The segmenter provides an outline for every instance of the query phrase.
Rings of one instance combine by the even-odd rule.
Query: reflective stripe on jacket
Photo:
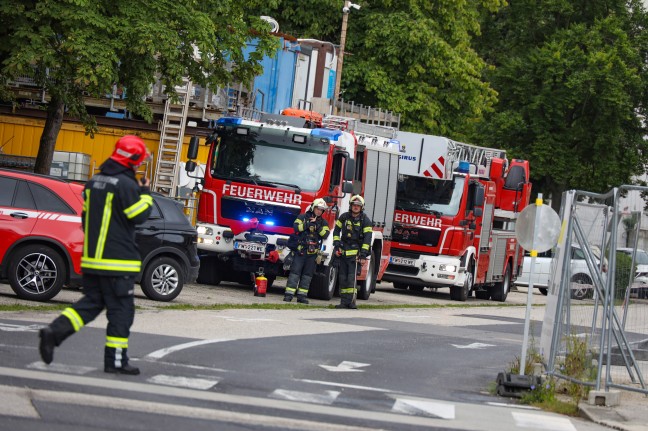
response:
[[[146,220],[151,212],[152,198],[147,188],[140,187],[132,170],[125,168],[121,170],[109,161],[103,165],[109,165],[107,171],[113,174],[107,174],[102,165],[102,172],[92,177],[84,189],[84,201],[82,218],[85,237],[81,266],[84,273],[103,275],[137,275],[141,268],[141,257],[135,241],[135,227]]]

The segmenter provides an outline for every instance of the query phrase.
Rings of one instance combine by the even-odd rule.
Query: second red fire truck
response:
[[[528,204],[531,190],[528,161],[515,159],[508,161],[504,151],[465,144],[442,137],[403,132],[398,132],[401,155],[390,263],[383,279],[393,282],[395,288],[415,290],[449,287],[452,300],[464,301],[474,292],[477,298],[505,301],[510,288],[522,265],[523,252],[515,237],[515,223],[518,215]]]

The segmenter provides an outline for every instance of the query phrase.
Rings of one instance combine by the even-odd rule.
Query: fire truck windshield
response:
[[[420,177],[403,175],[398,184],[396,208],[403,211],[431,214],[438,216],[444,215],[453,216],[458,213],[463,194],[465,178],[462,176],[457,176],[452,180],[442,180]]]
[[[253,141],[245,136],[220,137],[214,148],[210,172],[213,177],[225,179],[233,179],[265,186],[294,188],[298,193],[303,190],[308,191],[315,191],[320,189],[324,176],[327,160],[327,153],[306,148],[301,148],[293,146],[282,146],[261,141]]]

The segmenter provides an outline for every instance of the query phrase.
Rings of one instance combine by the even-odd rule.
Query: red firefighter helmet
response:
[[[133,135],[127,135],[122,137],[116,142],[114,152],[109,158],[122,165],[134,169],[138,167],[151,156],[144,142],[140,137]]]

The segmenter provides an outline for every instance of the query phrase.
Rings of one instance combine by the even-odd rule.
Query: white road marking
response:
[[[392,411],[409,414],[417,415],[423,413],[428,416],[450,420],[455,419],[455,406],[451,404],[427,400],[404,398],[398,397],[392,407]]]
[[[165,361],[157,361],[153,359],[147,359],[146,357],[141,359],[135,358],[129,359],[132,361],[153,362],[157,364],[167,365],[172,366],[200,370],[216,372],[230,372],[229,370],[218,368],[210,367],[195,365],[178,363]]]
[[[460,349],[481,349],[489,347],[495,347],[495,345],[487,344],[476,342],[477,343],[473,343],[466,345],[462,345],[450,344],[453,346]]]
[[[333,404],[340,393],[339,391],[332,391],[328,390],[323,394],[319,394],[306,392],[277,389],[270,396],[274,398],[290,400],[316,404],[329,405]]]
[[[554,431],[576,431],[576,429],[569,419],[559,417],[519,412],[511,412],[512,415],[515,422],[518,427],[540,429]]]
[[[83,375],[98,369],[96,367],[78,366],[67,365],[58,363],[53,363],[48,365],[40,361],[27,364],[27,368],[45,371],[56,372],[67,374]]]
[[[389,389],[378,388],[358,385],[354,385],[335,382],[320,381],[307,379],[296,379],[296,381],[326,386],[343,387],[343,388],[356,389],[370,391],[374,392],[393,393],[401,393],[401,391],[397,391]]]
[[[164,391],[160,391],[160,386],[121,379],[111,379],[82,376],[74,376],[15,368],[0,367],[0,376],[4,376],[80,386],[147,394],[166,397],[180,397],[212,402],[259,408],[278,409],[290,412],[304,412],[305,404],[292,401],[221,393],[213,391],[199,391],[187,388],[169,387]],[[96,405],[105,408],[119,402],[117,409],[125,409],[131,411],[147,411],[145,406],[150,406],[165,414],[177,411],[187,412],[187,407],[176,406],[170,403],[147,403],[133,399],[113,398],[112,404],[105,401],[108,397],[100,397],[87,394],[62,393],[58,391],[31,390],[32,399],[47,400],[48,396],[54,401],[71,404],[88,405]],[[376,411],[371,413],[371,417],[374,421],[431,428],[439,425],[437,420],[431,418],[390,413]],[[358,409],[321,405],[317,409],[317,414],[341,418],[358,419]],[[318,422],[309,427],[301,424],[301,429],[323,429]],[[248,420],[253,415],[244,413],[236,417]],[[266,427],[277,422],[269,421],[263,423]],[[210,412],[214,409],[200,409],[201,412]],[[197,413],[188,417],[200,417]],[[296,423],[294,419],[290,418],[290,423]],[[94,404],[94,399],[102,399]],[[344,429],[339,424],[337,429]],[[221,416],[219,420],[227,420]],[[227,412],[214,411],[223,414]],[[281,425],[276,426],[281,429]]]
[[[324,365],[320,364],[319,366],[329,371],[334,372],[363,372],[365,371],[357,368],[370,366],[372,364],[368,364],[348,361],[342,361],[339,365],[335,366]]]
[[[149,383],[165,385],[169,386],[191,388],[191,389],[208,390],[217,384],[219,380],[213,380],[198,378],[189,378],[181,376],[156,375],[147,379]]]
[[[0,323],[0,331],[11,332],[39,332],[37,331],[45,326],[38,324],[22,325],[4,323]]]
[[[158,350],[151,353],[147,355],[143,358],[144,360],[159,359],[164,357],[171,353],[190,348],[203,345],[224,342],[231,341],[234,339],[225,338],[221,339],[202,340],[181,344],[174,346]]]
[[[533,410],[540,411],[541,409],[537,407],[534,407],[529,405],[517,404],[513,404],[494,402],[487,402],[486,405],[489,405],[497,407],[503,407],[519,409],[526,410]]]

